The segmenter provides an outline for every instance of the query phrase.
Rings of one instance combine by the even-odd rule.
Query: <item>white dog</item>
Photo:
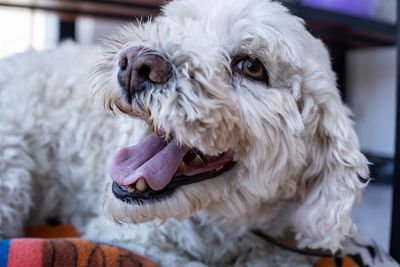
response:
[[[287,229],[293,229],[299,247],[321,248],[333,251],[340,249],[344,239],[357,233],[349,215],[366,182],[358,177],[368,178],[367,160],[359,151],[358,141],[349,118],[350,112],[341,101],[327,50],[321,41],[311,36],[304,27],[302,20],[292,15],[278,3],[267,0],[175,0],[164,7],[162,15],[150,21],[126,26],[119,35],[110,38],[92,74],[91,85],[117,117],[89,101],[87,71],[99,57],[93,48],[81,48],[71,44],[46,53],[29,53],[4,60],[0,66],[0,176],[0,237],[21,236],[23,225],[39,223],[50,217],[57,217],[72,223],[87,237],[106,239],[123,244],[168,266],[198,263],[222,266],[249,264],[293,266],[293,262],[309,264],[306,258],[274,253],[274,248],[250,233],[253,228],[276,236]],[[105,212],[118,223],[144,223],[137,226],[120,227],[104,219],[102,208],[104,189],[108,182],[104,202]]]

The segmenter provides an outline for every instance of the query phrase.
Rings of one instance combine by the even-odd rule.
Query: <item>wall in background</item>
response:
[[[58,43],[59,30],[58,26],[59,20],[56,14],[34,10],[15,8],[0,7],[0,58],[2,58],[31,49],[39,50],[39,51],[55,47]],[[78,17],[76,21],[76,42],[86,45],[100,43],[99,40],[105,38],[108,34],[117,33],[120,26],[126,24],[120,21],[105,19],[96,19],[84,17]]]
[[[1,58],[30,49],[34,49],[41,50],[53,47],[57,44],[58,32],[58,18],[56,15],[37,11],[15,8],[10,8],[0,7],[0,58]]]
[[[347,83],[348,101],[351,109],[353,110],[356,130],[359,137],[362,150],[379,156],[390,157],[394,157],[395,123],[395,112],[396,92],[395,88],[396,80],[395,68],[396,54],[395,48],[381,48],[377,49],[366,49],[351,51],[347,56]]]
[[[121,26],[127,24],[120,21],[105,19],[96,19],[84,17],[79,17],[76,21],[76,38],[79,43],[84,44],[90,44],[101,43],[101,39],[105,38],[111,34],[117,34]]]

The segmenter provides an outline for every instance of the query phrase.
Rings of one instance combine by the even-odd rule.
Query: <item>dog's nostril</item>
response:
[[[171,78],[172,74],[172,68],[169,63],[165,59],[158,55],[150,54],[141,55],[135,60],[134,67],[136,70],[139,77],[145,81],[160,84],[165,83]]]
[[[143,65],[139,67],[137,71],[140,77],[141,77],[147,80],[150,80],[150,75],[151,69],[148,65],[144,64]]]
[[[124,71],[125,70],[127,69],[128,64],[128,60],[126,56],[127,55],[122,55],[120,58],[119,62],[118,63],[119,68]]]

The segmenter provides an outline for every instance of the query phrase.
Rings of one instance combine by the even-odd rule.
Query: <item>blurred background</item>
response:
[[[314,35],[322,39],[327,45],[331,53],[334,68],[338,75],[338,83],[344,100],[354,112],[355,127],[361,142],[361,149],[373,164],[371,167],[372,175],[375,179],[365,191],[363,203],[354,212],[353,216],[361,231],[366,233],[378,242],[385,250],[389,251],[389,243],[391,216],[392,190],[391,186],[394,167],[393,160],[395,151],[396,87],[396,0],[281,0],[294,13],[305,19],[307,26]],[[116,33],[121,25],[138,17],[158,15],[163,0],[6,0],[0,0],[0,59],[29,49],[42,50],[56,47],[62,40],[72,39],[81,44],[98,44],[99,40],[111,33]]]

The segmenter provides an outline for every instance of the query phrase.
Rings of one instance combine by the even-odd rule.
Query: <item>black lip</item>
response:
[[[232,169],[236,162],[230,160],[220,171],[213,171],[201,173],[193,176],[187,176],[183,175],[178,177],[174,177],[171,181],[166,187],[161,190],[155,191],[150,189],[144,192],[134,192],[132,193],[127,191],[120,185],[113,181],[112,187],[112,191],[115,197],[120,200],[129,204],[138,205],[142,205],[151,204],[155,202],[159,202],[171,196],[176,188],[181,186],[200,182],[206,180],[214,178],[231,169]]]

